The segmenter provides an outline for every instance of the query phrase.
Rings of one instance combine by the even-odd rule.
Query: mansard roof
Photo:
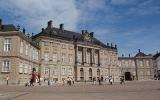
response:
[[[0,31],[4,32],[7,31],[17,31],[16,27],[12,24],[7,24],[9,25],[0,25]]]
[[[160,53],[158,53],[154,55],[153,58],[156,59],[159,57],[160,57]]]
[[[141,57],[148,56],[146,54],[142,52],[138,52],[135,56],[136,57]]]
[[[83,34],[76,32],[66,30],[62,30],[58,28],[53,27],[51,28],[47,29],[49,28],[43,29],[42,28],[42,32],[39,32],[41,33],[35,35],[35,36],[32,37],[33,39],[40,36],[52,37],[55,38],[53,37],[66,40],[71,41],[82,42],[86,42],[90,44],[93,44],[98,45],[102,47],[107,48],[117,49],[118,48],[106,45],[94,37],[92,35],[91,40],[92,41],[84,41],[84,39]]]

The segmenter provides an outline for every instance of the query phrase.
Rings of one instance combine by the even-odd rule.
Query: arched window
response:
[[[93,69],[89,68],[89,80],[92,80],[92,70]]]
[[[84,80],[84,72],[83,68],[80,68],[80,79],[83,80]]]
[[[100,69],[97,69],[97,77],[100,77]]]

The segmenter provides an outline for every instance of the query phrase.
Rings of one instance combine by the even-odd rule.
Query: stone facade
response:
[[[156,52],[158,53],[153,56],[154,62],[154,78],[160,80],[160,53],[158,52]]]
[[[125,76],[125,79],[128,80],[149,80],[153,79],[153,61],[152,57],[153,59],[152,55],[147,55],[143,53],[139,50],[139,52],[135,55],[137,56],[132,57],[128,56],[130,57],[125,57],[123,56],[118,58],[119,62],[119,69],[120,67],[121,76]]]
[[[151,55],[146,55],[139,51],[135,57],[118,57],[117,52],[117,46],[109,43],[105,44],[100,41],[94,37],[94,33],[84,30],[80,33],[64,30],[64,25],[60,23],[60,27],[58,28],[53,27],[52,21],[48,21],[48,26],[44,29],[43,27],[41,32],[35,35],[29,36],[25,36],[25,31],[23,28],[23,32],[20,32],[18,26],[17,28],[13,25],[4,25],[0,24],[0,69],[1,73],[0,78],[0,83],[5,85],[7,77],[9,79],[9,83],[18,84],[22,83],[26,83],[31,78],[33,70],[36,70],[36,74],[40,75],[41,79],[48,80],[61,83],[68,78],[71,78],[77,82],[92,81],[94,77],[95,79],[102,78],[104,79],[109,76],[113,76],[112,77],[114,81],[119,81],[119,76],[125,76],[127,80],[136,80],[134,79],[142,80],[153,79],[153,61]]]
[[[1,25],[0,34],[0,84],[6,84],[6,81],[8,77],[9,83],[10,84],[17,84],[26,83],[31,77],[31,73],[33,68],[37,69],[37,73],[38,72],[39,66],[39,48],[35,45],[33,44],[31,39],[24,35],[25,34],[19,31],[12,25]]]
[[[78,33],[65,30],[63,24],[60,25],[60,28],[56,28],[52,26],[52,21],[49,21],[48,24],[47,28],[42,28],[42,32],[41,32],[33,37],[32,38],[35,42],[39,44],[40,50],[41,73],[41,77],[47,80],[56,81],[61,82],[69,77],[76,81],[92,81],[93,77],[98,78],[109,76],[112,75],[115,81],[119,80],[119,69],[117,69],[117,63],[118,59],[117,54],[117,50],[116,46],[112,47],[114,46],[108,44],[106,45],[101,42],[94,37],[93,32],[90,33],[86,30],[82,30],[82,33]]]

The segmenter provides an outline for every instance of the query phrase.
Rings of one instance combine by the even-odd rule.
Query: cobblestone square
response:
[[[160,96],[160,81],[134,81],[130,82],[126,82],[126,84],[122,85],[118,84],[120,83],[115,83],[112,85],[102,83],[104,84],[100,86],[98,84],[94,85],[91,84],[93,83],[75,83],[75,84],[71,86],[63,85],[65,86],[60,85],[56,85],[46,86],[45,85],[41,86],[28,87],[20,86],[14,86],[1,85],[0,88],[0,100],[159,100]]]

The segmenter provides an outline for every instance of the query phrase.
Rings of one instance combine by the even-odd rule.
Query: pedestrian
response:
[[[6,79],[7,83],[7,86],[9,81],[9,76],[7,75]]]
[[[99,85],[101,85],[101,80],[102,79],[98,78]]]
[[[125,84],[124,80],[124,76],[121,76],[120,79],[120,84]]]
[[[111,75],[109,78],[109,82],[111,86],[113,84],[113,80]]]
[[[94,85],[96,81],[96,77],[93,77],[93,85]]]
[[[62,79],[63,83],[62,85],[64,86],[65,82],[65,79],[64,78]]]
[[[33,82],[34,82],[32,78],[30,80],[30,86],[34,86]]]

